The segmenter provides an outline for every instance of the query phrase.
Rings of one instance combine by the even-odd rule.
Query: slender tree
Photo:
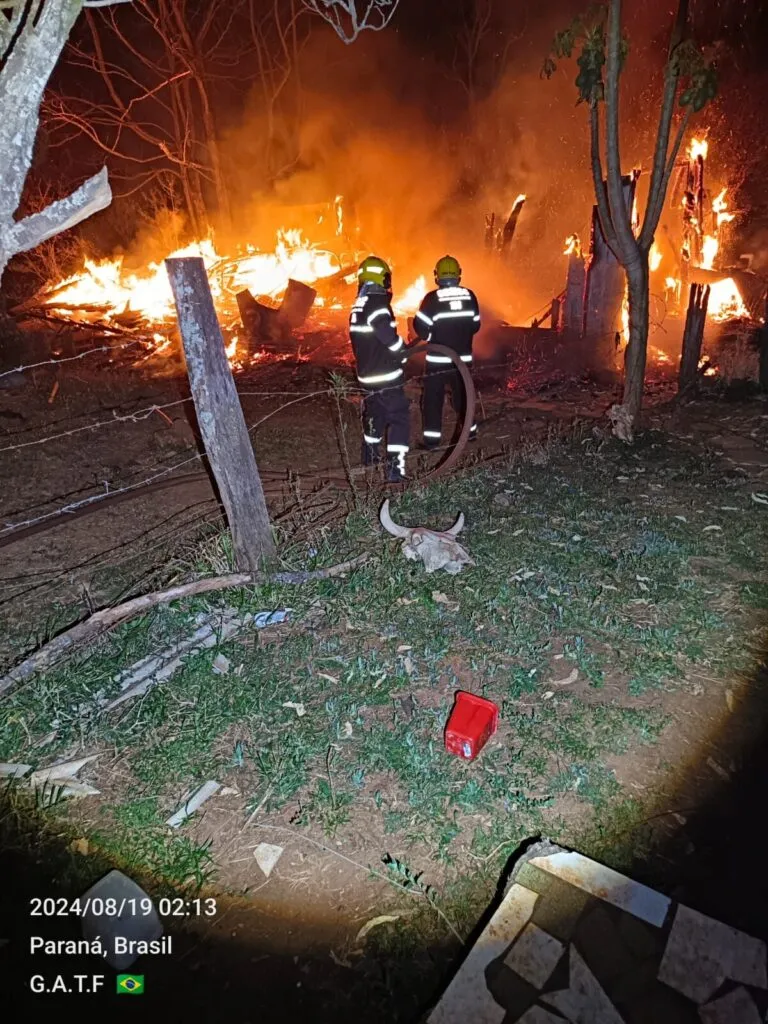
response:
[[[608,0],[607,5],[596,6],[555,37],[551,53],[544,63],[543,74],[549,78],[556,69],[556,60],[576,55],[579,72],[576,81],[579,102],[588,104],[591,147],[591,168],[600,223],[605,239],[626,273],[629,311],[629,340],[625,360],[625,378],[622,402],[610,411],[616,435],[631,443],[641,413],[649,327],[649,255],[672,173],[690,118],[716,96],[717,82],[715,71],[688,35],[688,0],[679,0],[664,71],[664,81],[647,204],[637,235],[632,228],[632,211],[627,209],[622,193],[619,118],[619,79],[630,47],[622,31],[622,0]],[[605,163],[602,151],[600,105],[604,104],[605,140]],[[680,111],[673,136],[676,107]]]

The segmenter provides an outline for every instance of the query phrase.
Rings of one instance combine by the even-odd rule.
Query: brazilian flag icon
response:
[[[117,976],[116,985],[117,994],[142,994],[144,991],[144,975],[137,975],[121,974]]]

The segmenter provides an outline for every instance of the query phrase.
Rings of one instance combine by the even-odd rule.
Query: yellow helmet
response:
[[[456,258],[446,255],[438,260],[434,272],[435,280],[438,284],[443,281],[454,281],[458,283],[461,277],[461,268]]]
[[[360,265],[358,272],[358,283],[361,285],[365,283],[371,283],[376,284],[388,290],[391,288],[391,270],[385,261],[375,256],[368,256]]]

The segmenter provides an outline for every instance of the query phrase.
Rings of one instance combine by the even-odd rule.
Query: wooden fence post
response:
[[[173,258],[165,261],[175,301],[192,395],[204,445],[225,509],[232,537],[236,566],[240,572],[256,571],[262,561],[276,553],[267,508],[252,446],[226,353],[223,336],[217,318],[203,261],[200,257]]]

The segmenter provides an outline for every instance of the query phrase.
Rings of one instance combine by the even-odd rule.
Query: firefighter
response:
[[[475,294],[468,288],[461,286],[461,267],[454,257],[447,255],[437,261],[434,276],[437,288],[427,294],[414,318],[413,326],[420,339],[447,347],[457,353],[463,362],[471,365],[473,339],[480,327],[479,307]],[[445,386],[450,386],[454,410],[459,420],[463,420],[466,404],[466,394],[460,374],[448,356],[427,354],[423,396],[423,447],[429,449],[437,447],[442,439],[442,422]],[[469,438],[475,440],[477,427],[473,422]]]
[[[384,260],[369,255],[361,264],[358,271],[358,294],[350,315],[349,331],[356,363],[357,378],[364,391],[362,408],[363,424],[363,443],[362,460],[364,465],[374,465],[382,460],[382,447],[386,442],[387,481],[398,482],[405,478],[405,460],[409,447],[409,406],[403,387],[406,346],[398,334],[396,322],[391,306],[391,272]]]

